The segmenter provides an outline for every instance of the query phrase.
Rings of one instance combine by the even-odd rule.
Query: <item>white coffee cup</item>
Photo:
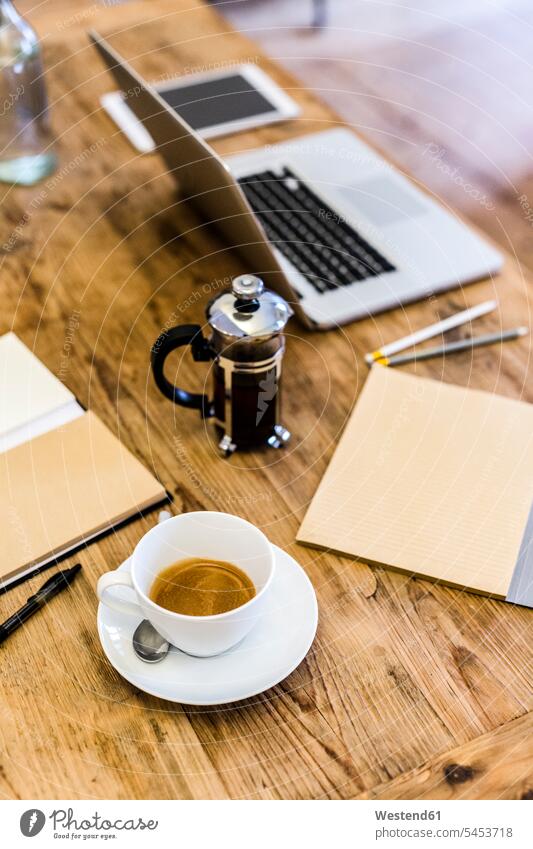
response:
[[[97,594],[100,601],[115,610],[148,619],[158,632],[173,645],[190,654],[202,657],[216,655],[232,647],[245,637],[261,616],[274,573],[274,556],[272,547],[264,534],[251,523],[229,514],[208,511],[187,513],[172,517],[154,527],[142,537],[133,552],[130,569],[105,573],[98,579]],[[153,602],[148,596],[155,577],[164,569],[177,561],[192,557],[197,557],[227,561],[241,568],[251,579],[257,594],[242,606],[221,614],[206,616],[190,616],[169,611]],[[130,587],[136,599],[131,601],[117,596],[112,589],[118,586]]]

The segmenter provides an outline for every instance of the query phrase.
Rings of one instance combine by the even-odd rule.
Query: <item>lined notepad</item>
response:
[[[298,533],[297,541],[328,549],[477,592],[506,597],[513,576],[533,499],[533,406],[485,392],[448,385],[379,366],[374,366]]]
[[[50,431],[0,455],[0,534],[2,541],[2,556],[0,562],[0,585],[4,585],[92,538],[138,512],[153,506],[167,497],[164,488],[103,424],[93,412],[88,412],[61,427]]]

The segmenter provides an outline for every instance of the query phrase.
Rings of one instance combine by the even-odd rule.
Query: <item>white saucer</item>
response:
[[[264,615],[247,637],[234,648],[218,656],[207,658],[195,658],[173,648],[165,660],[158,664],[150,665],[139,660],[133,651],[132,636],[139,620],[132,616],[116,612],[100,603],[97,616],[98,631],[103,650],[113,667],[130,683],[149,694],[174,702],[198,705],[224,704],[254,696],[272,687],[288,676],[306,656],[315,636],[318,619],[317,601],[313,587],[306,574],[296,561],[280,548],[273,546],[276,558],[276,570]],[[118,569],[125,570],[129,568],[129,558]]]

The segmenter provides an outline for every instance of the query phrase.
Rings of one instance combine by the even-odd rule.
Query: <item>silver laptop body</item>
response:
[[[278,291],[291,304],[301,321],[309,327],[327,329],[497,273],[502,264],[502,255],[449,212],[429,198],[348,129],[340,128],[305,135],[292,141],[263,148],[223,160],[102,37],[93,31],[89,34],[125,96],[127,103],[149,132],[178,185],[182,196],[197,207],[203,220],[219,229],[228,248],[236,248],[244,259],[245,271],[264,277],[266,285]]]

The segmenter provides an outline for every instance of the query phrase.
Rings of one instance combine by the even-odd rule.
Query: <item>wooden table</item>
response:
[[[153,515],[121,529],[77,556],[85,568],[71,595],[58,597],[47,612],[35,617],[2,647],[1,790],[7,798],[531,798],[533,794],[532,612],[295,545],[294,536],[367,374],[362,354],[414,327],[497,294],[502,312],[480,320],[479,331],[531,321],[527,278],[510,258],[502,276],[329,333],[311,333],[292,323],[285,364],[285,412],[294,440],[284,452],[263,451],[222,460],[195,413],[174,407],[155,390],[149,368],[149,347],[165,325],[201,320],[210,286],[248,269],[182,205],[158,157],[138,157],[99,107],[99,96],[114,85],[82,31],[95,23],[148,79],[172,69],[190,69],[243,60],[258,62],[290,90],[304,108],[300,120],[218,141],[215,147],[224,155],[338,124],[336,116],[265,59],[255,45],[232,31],[216,13],[193,0],[159,0],[94,11],[73,20],[67,6],[61,25],[50,26],[44,43],[60,166],[53,178],[33,190],[2,188],[2,308],[0,332],[13,329],[162,481],[174,497],[173,512],[201,509],[228,510],[251,520],[302,563],[316,588],[320,609],[319,633],[307,658],[289,678],[263,695],[238,704],[212,708],[183,707],[149,697],[123,681],[103,656],[96,630],[95,582],[101,573],[119,564],[154,521]],[[528,344],[521,342],[407,368],[425,375],[533,401]],[[199,388],[202,369],[186,356],[179,363],[181,383]],[[0,597],[0,613],[4,618],[28,596],[28,584]]]

